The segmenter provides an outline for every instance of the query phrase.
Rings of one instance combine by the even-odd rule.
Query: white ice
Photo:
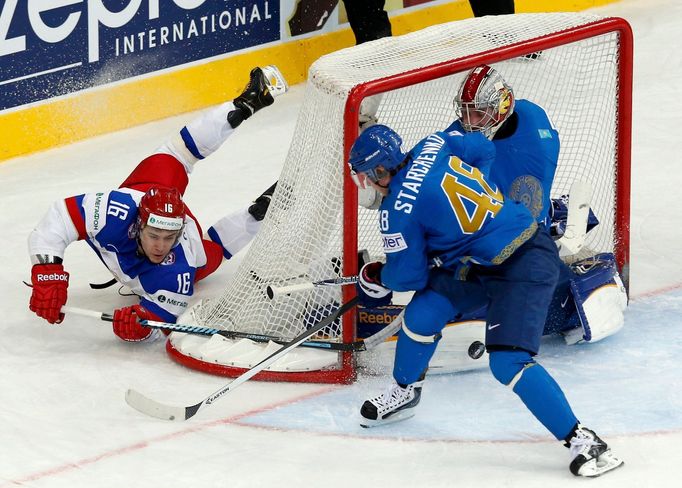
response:
[[[0,258],[2,263],[0,307],[5,312],[0,325],[0,487],[258,487],[262,486],[511,487],[562,487],[581,483],[568,472],[568,452],[529,415],[519,400],[484,371],[431,378],[425,387],[422,404],[415,419],[385,427],[362,431],[356,420],[361,402],[384,387],[387,377],[365,377],[350,387],[249,382],[186,423],[169,423],[142,416],[123,403],[124,390],[132,386],[160,400],[185,405],[197,402],[229,381],[182,368],[167,357],[161,342],[136,346],[116,340],[107,323],[71,315],[59,326],[49,326],[27,310],[29,289],[20,282],[31,277],[25,238],[53,200],[70,195],[115,187],[168,134],[180,127],[193,116],[188,114],[0,164]],[[679,195],[679,128],[682,124],[682,60],[679,31],[682,26],[682,5],[676,0],[627,0],[596,10],[602,14],[623,16],[632,24],[635,35],[635,82],[633,126],[631,303],[623,332],[598,344],[570,348],[553,339],[545,340],[540,361],[554,373],[582,422],[598,431],[626,461],[625,467],[590,483],[600,487],[680,487],[682,431],[682,261]],[[202,222],[209,223],[252,199],[276,179],[286,154],[304,91],[298,85],[272,107],[245,124],[221,150],[195,170],[186,199]],[[111,278],[86,245],[71,245],[65,259],[71,275],[69,305],[108,311],[134,302],[112,290],[92,291],[87,284]],[[199,296],[214,296],[237,267],[238,257],[200,287]]]

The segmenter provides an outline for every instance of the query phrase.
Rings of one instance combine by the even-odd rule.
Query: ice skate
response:
[[[365,428],[392,423],[410,418],[415,414],[414,410],[420,401],[423,380],[402,387],[398,383],[394,383],[382,394],[365,401],[361,408],[361,412],[362,419],[360,425]]]
[[[258,67],[252,69],[250,73],[250,78],[249,82],[242,93],[233,102],[237,107],[242,108],[246,107],[250,112],[251,115],[266,106],[270,105],[274,102],[274,98],[284,93],[288,90],[288,84],[277,67],[273,65],[269,65],[262,68]]]
[[[591,430],[578,425],[573,435],[566,444],[570,449],[571,461],[569,468],[572,474],[576,476],[592,477],[596,477],[621,466],[625,463],[622,460],[614,456],[607,444],[603,441]]]
[[[263,194],[258,197],[248,209],[249,214],[251,214],[256,221],[261,221],[263,220],[268,209],[273,195],[277,185],[276,181],[272,186],[267,189]]]
[[[274,98],[288,91],[288,85],[282,74],[276,66],[269,65],[262,68],[258,67],[252,69],[250,73],[250,78],[248,83],[241,94],[233,100],[233,104],[238,110],[233,111],[228,114],[228,121],[232,127],[236,127],[242,122],[261,109],[274,103]]]

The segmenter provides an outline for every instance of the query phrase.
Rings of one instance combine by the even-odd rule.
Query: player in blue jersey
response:
[[[551,200],[550,194],[559,159],[560,138],[545,109],[529,100],[515,98],[512,88],[496,69],[482,64],[467,73],[454,99],[458,117],[446,130],[457,130],[470,133],[481,133],[491,140],[495,148],[495,163],[486,168],[478,166],[500,189],[506,197],[523,203],[540,224],[547,227],[554,223],[552,230],[557,228],[559,210],[565,210],[566,204],[561,199]],[[623,311],[627,303],[627,294],[617,271],[613,254],[603,253],[568,266],[562,263],[557,286],[545,327],[545,333],[563,332],[568,343],[579,341],[594,342],[617,332],[624,323]],[[569,247],[564,245],[561,253],[569,257]],[[560,248],[565,239],[558,239]]]
[[[66,247],[76,240],[85,240],[117,280],[141,298],[139,304],[114,310],[113,331],[120,339],[137,342],[153,338],[157,331],[141,326],[138,321],[146,319],[173,322],[186,310],[196,282],[214,272],[225,258],[229,258],[247,244],[257,232],[275,189],[275,184],[248,207],[227,215],[209,228],[205,236],[199,223],[182,199],[195,164],[217,150],[242,122],[259,110],[273,103],[275,96],[287,91],[286,82],[276,67],[253,68],[244,92],[233,100],[208,111],[173,135],[149,157],[143,160],[116,190],[78,195],[55,202],[29,236],[29,252],[32,264],[32,290],[29,309],[50,323],[60,323],[64,317],[62,306],[66,304],[69,273],[64,270],[63,259]]]
[[[466,132],[480,132],[493,142],[495,149],[495,163],[488,169],[490,177],[506,195],[515,200],[523,202],[537,220],[546,224],[550,206],[550,191],[558,163],[560,146],[559,135],[543,108],[532,102],[522,99],[516,100],[512,89],[498,72],[489,66],[483,65],[471,70],[462,83],[455,98],[455,104],[459,118],[446,129]]]
[[[477,164],[488,159],[493,145],[479,134],[466,134],[456,131],[434,133],[422,140],[407,154],[402,153],[400,136],[386,126],[376,125],[365,130],[352,146],[349,162],[359,186],[370,185],[384,196],[379,211],[379,222],[387,262],[366,263],[360,271],[360,286],[366,294],[378,299],[393,291],[416,291],[407,307],[397,343],[392,385],[382,394],[363,402],[361,426],[370,427],[411,417],[419,402],[425,373],[447,321],[459,311],[487,305],[486,340],[491,372],[498,381],[511,387],[537,419],[558,439],[571,448],[571,470],[575,475],[596,476],[623,464],[594,432],[580,425],[560,388],[545,369],[532,359],[538,352],[547,310],[552,298],[560,264],[556,248],[547,231],[541,227],[523,204],[508,198],[475,166],[466,162],[464,157]],[[470,266],[465,280],[458,279],[457,273],[463,265]]]

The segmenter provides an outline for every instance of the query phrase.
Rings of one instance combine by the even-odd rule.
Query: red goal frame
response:
[[[617,265],[625,286],[629,288],[630,231],[632,96],[633,64],[633,32],[627,21],[617,17],[609,17],[577,27],[468,56],[357,85],[349,92],[344,117],[344,161],[348,160],[350,149],[358,134],[358,116],[361,102],[369,96],[425,82],[471,69],[477,65],[494,63],[613,32],[618,33],[620,45],[618,73],[619,79],[617,102],[618,106],[617,121],[617,157],[615,215],[614,230],[615,254]],[[348,166],[344,163],[344,276],[357,275],[359,262],[357,258],[358,236],[357,190],[351,178]],[[349,343],[355,341],[356,327],[356,316],[347,316],[344,320],[343,341]],[[351,358],[345,358],[349,353],[344,353],[344,366],[349,361],[349,370],[340,375],[341,382],[351,382],[355,374]],[[345,302],[355,295],[355,288],[345,287],[342,293]]]
[[[350,149],[358,134],[358,116],[361,102],[367,97],[431,81],[466,71],[480,64],[492,64],[606,34],[616,33],[618,37],[618,66],[609,72],[617,71],[617,79],[615,102],[616,107],[615,178],[609,188],[614,187],[613,246],[618,268],[625,286],[629,285],[630,237],[630,203],[633,57],[633,35],[630,25],[622,18],[608,17],[549,34],[415,69],[354,85],[348,93],[343,112],[343,160],[337,163],[343,165],[343,213],[342,232],[343,276],[358,275],[358,246],[359,240],[358,195],[347,164]],[[255,380],[347,384],[353,382],[357,376],[356,359],[353,352],[339,352],[338,368],[325,370],[290,372],[263,371],[254,376]],[[166,346],[168,354],[177,362],[193,369],[217,375],[235,377],[248,370],[195,358],[181,352],[168,340]],[[349,344],[356,340],[357,314],[352,311],[342,315],[342,341]],[[335,110],[335,124],[328,126],[336,131],[340,126],[340,113],[344,98],[339,97]],[[342,302],[346,303],[355,296],[355,287],[342,287]],[[332,161],[339,157],[340,144],[335,138],[337,150]]]

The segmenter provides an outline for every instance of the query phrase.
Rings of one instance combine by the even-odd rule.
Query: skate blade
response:
[[[614,456],[608,450],[599,457],[600,458],[590,460],[581,467],[578,474],[584,477],[597,477],[624,465],[624,461]]]
[[[411,410],[404,410],[396,413],[384,419],[379,419],[377,420],[362,418],[360,423],[361,427],[365,428],[369,428],[386,425],[400,421],[409,419],[415,415],[415,412]]]
[[[275,98],[287,92],[289,87],[284,77],[278,68],[273,65],[268,65],[261,68],[261,70],[265,77],[267,86],[270,93]]]

